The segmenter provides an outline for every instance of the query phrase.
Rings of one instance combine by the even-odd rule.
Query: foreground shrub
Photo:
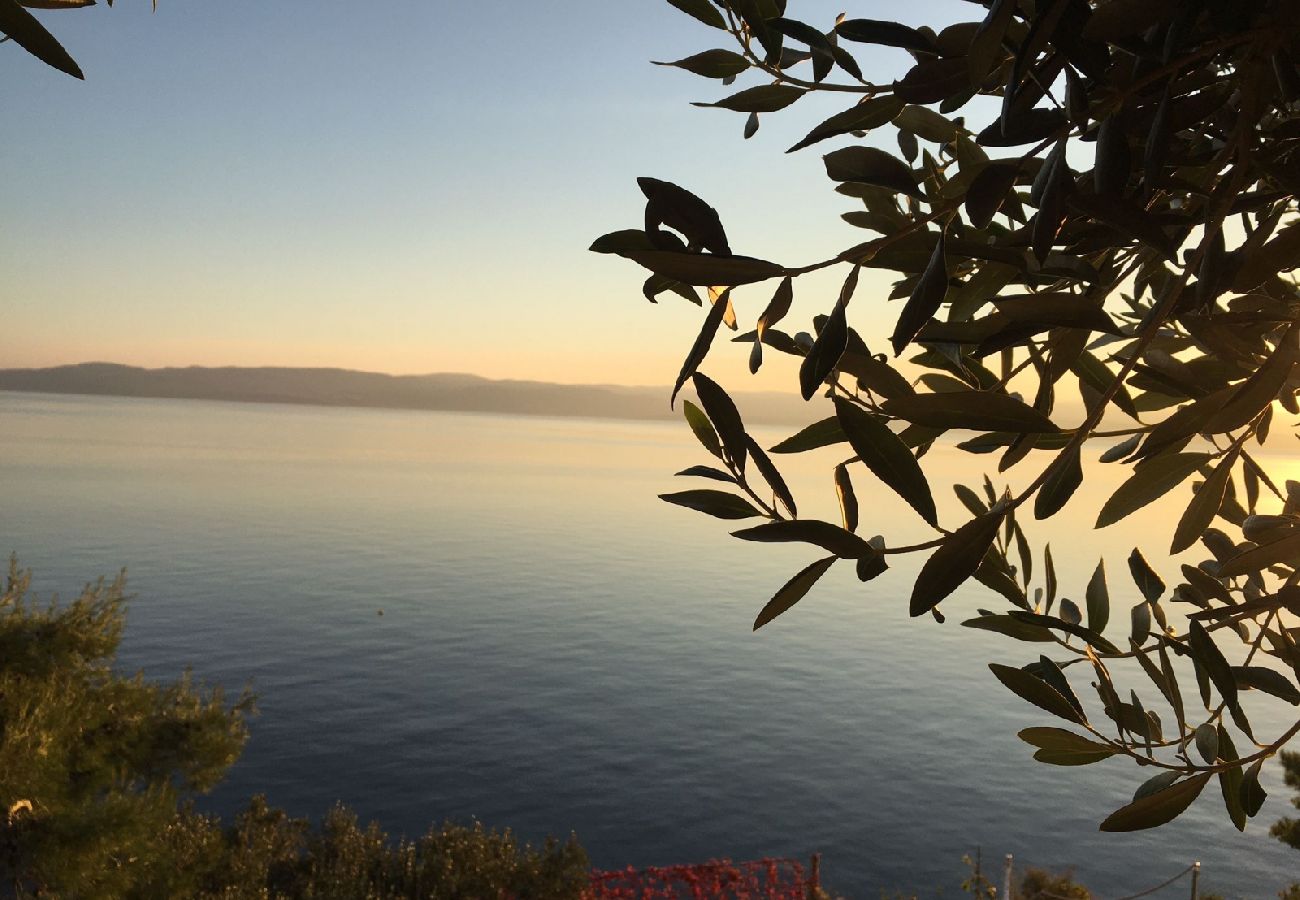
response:
[[[339,805],[315,828],[255,797],[230,826],[193,810],[192,799],[214,787],[243,750],[253,699],[247,692],[228,705],[220,689],[203,690],[187,674],[174,683],[155,683],[115,673],[113,667],[124,623],[124,578],[90,585],[69,605],[29,601],[30,576],[12,560],[0,603],[0,896],[78,898],[300,898],[313,900],[402,897],[441,898],[576,898],[589,882],[589,861],[576,839],[522,848],[511,833],[446,823],[417,840],[392,841],[376,824],[360,827],[356,815]]]
[[[181,802],[214,786],[242,751],[252,699],[247,693],[228,706],[219,688],[204,692],[187,675],[172,684],[157,684],[111,671],[123,624],[124,579],[89,585],[72,604],[41,606],[27,600],[30,578],[12,560],[0,603],[0,880],[20,894],[26,891],[106,898],[126,894],[144,873],[166,866],[170,831]]]

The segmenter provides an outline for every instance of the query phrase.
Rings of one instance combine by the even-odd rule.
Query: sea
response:
[[[815,547],[746,543],[728,533],[749,523],[718,520],[660,501],[659,493],[716,485],[673,473],[710,460],[683,423],[0,393],[0,550],[33,571],[38,596],[72,598],[90,581],[126,570],[131,597],[119,668],[171,680],[189,668],[202,683],[256,691],[259,708],[244,755],[200,808],[230,817],[256,792],[295,815],[318,818],[340,801],[395,835],[415,836],[443,819],[509,829],[528,842],[576,833],[599,868],[821,855],[824,883],[845,897],[958,896],[969,856],[1000,881],[1007,853],[1016,867],[1069,868],[1101,898],[1133,895],[1201,862],[1200,891],[1267,899],[1300,874],[1300,855],[1267,836],[1269,823],[1293,810],[1275,762],[1263,770],[1269,801],[1244,834],[1231,827],[1215,784],[1172,824],[1137,834],[1102,834],[1097,825],[1151,774],[1122,758],[1071,769],[1038,764],[1017,730],[1062,723],[1003,689],[986,665],[1033,662],[1044,647],[961,626],[981,608],[1004,610],[1007,602],[974,585],[941,604],[947,622],[908,616],[910,588],[922,559],[904,556],[881,578],[861,584],[848,564],[836,565],[797,606],[755,633],[754,616],[790,576],[822,555]],[[1105,560],[1114,608],[1108,637],[1126,643],[1130,607],[1139,600],[1125,561],[1138,544],[1171,586],[1179,575],[1162,555],[1186,498],[1176,494],[1101,532],[1091,522],[1125,472],[1098,464],[1063,513],[1048,523],[1023,522],[1036,548],[1049,541],[1062,595],[1080,600],[1098,560]],[[923,460],[946,525],[964,520],[951,485],[1021,484],[1046,457],[1038,454],[1001,476],[990,458],[938,444]],[[859,466],[854,473],[864,533],[900,545],[932,535],[915,514]],[[844,448],[776,457],[805,516],[839,521],[830,468]],[[1248,695],[1257,736],[1274,735],[1295,720],[1296,707]],[[1171,721],[1141,672],[1120,670],[1116,679]],[[1191,896],[1189,874],[1153,897]],[[753,430],[768,447],[798,427]],[[1085,703],[1092,695],[1085,672],[1068,670]],[[1300,462],[1276,456],[1279,479],[1300,471]]]

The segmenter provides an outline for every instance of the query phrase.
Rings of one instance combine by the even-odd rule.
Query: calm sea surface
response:
[[[1230,828],[1214,785],[1174,824],[1135,836],[1101,835],[1096,823],[1127,800],[1147,774],[1120,760],[1074,770],[1037,765],[1015,731],[1055,721],[999,687],[985,663],[1025,663],[1036,648],[958,626],[979,606],[1006,606],[977,587],[946,602],[947,625],[905,614],[914,559],[865,586],[839,566],[796,609],[755,635],[749,625],[768,596],[818,551],[732,540],[726,524],[661,503],[655,494],[687,486],[670,473],[705,459],[685,426],[0,393],[0,547],[34,570],[38,593],[72,595],[87,581],[126,566],[134,596],[121,658],[125,668],[168,679],[190,665],[201,680],[257,689],[261,712],[244,756],[206,807],[230,814],[254,791],[298,815],[319,816],[340,799],[394,833],[419,834],[432,820],[477,818],[534,839],[576,831],[600,867],[824,853],[827,882],[852,898],[898,889],[956,895],[965,853],[1075,869],[1080,878],[1107,897],[1147,888],[1200,858],[1206,887],[1236,896],[1269,897],[1300,872],[1300,855],[1267,838],[1267,824],[1291,810],[1275,766],[1265,770],[1270,802],[1244,835]],[[1078,517],[1029,534],[1052,541],[1065,596],[1078,597],[1099,556],[1106,555],[1120,632],[1135,597],[1123,562],[1136,537],[1159,555],[1179,508],[1160,507],[1098,534],[1087,528],[1108,490],[1090,487],[1066,509]],[[905,505],[870,489],[862,476],[863,530],[900,543],[925,532]],[[806,514],[836,517],[825,455],[782,463]],[[983,461],[939,448],[925,461],[949,522],[956,519],[949,486]],[[1252,706],[1257,733],[1270,734],[1295,710],[1282,704]],[[1158,896],[1186,896],[1187,882]],[[786,432],[762,431],[769,444]]]

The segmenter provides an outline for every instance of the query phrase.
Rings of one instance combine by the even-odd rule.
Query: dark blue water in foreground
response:
[[[245,755],[207,806],[227,814],[257,790],[295,814],[319,816],[340,799],[395,833],[418,834],[433,820],[478,818],[533,839],[576,831],[598,865],[610,867],[824,852],[826,881],[853,898],[895,889],[956,895],[965,852],[1052,866],[1068,865],[1105,897],[1148,887],[1201,858],[1206,889],[1267,898],[1300,872],[1300,855],[1267,838],[1267,824],[1290,810],[1276,768],[1265,769],[1271,799],[1245,836],[1231,829],[1214,786],[1172,826],[1135,836],[1100,835],[1096,822],[1127,800],[1146,774],[1119,760],[1077,770],[1038,765],[1014,732],[1052,720],[999,688],[984,664],[1027,662],[1037,650],[957,625],[978,606],[1003,606],[978,590],[948,603],[948,625],[906,617],[912,563],[866,586],[834,568],[804,604],[756,635],[749,626],[764,600],[817,552],[731,540],[724,524],[660,503],[655,493],[685,486],[669,473],[704,459],[683,426],[0,393],[0,548],[35,570],[38,592],[72,594],[87,580],[128,567],[133,594],[122,663],[164,679],[191,665],[199,679],[258,690],[261,710]],[[1118,595],[1131,533],[1094,533],[1066,523],[1051,533],[1066,594],[1076,596],[1103,551]],[[823,459],[790,464],[797,495],[811,514],[835,516]],[[894,543],[922,535],[905,506],[885,498],[864,502],[864,531],[885,531]],[[970,462],[947,450],[927,460],[939,496]],[[1260,707],[1256,731],[1271,734],[1293,708]],[[1167,522],[1154,515],[1131,522],[1167,544]],[[1077,502],[1089,522],[1106,490]]]

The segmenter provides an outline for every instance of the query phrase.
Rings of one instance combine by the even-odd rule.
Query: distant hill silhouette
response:
[[[392,375],[331,368],[285,368],[195,367],[151,369],[97,362],[38,369],[0,369],[0,390],[69,394],[387,408],[650,420],[679,417],[681,412],[668,409],[669,389],[602,385],[569,385],[530,381],[496,380],[465,374]],[[801,424],[811,417],[797,397],[774,393],[738,394],[736,398],[747,421],[756,424]]]

